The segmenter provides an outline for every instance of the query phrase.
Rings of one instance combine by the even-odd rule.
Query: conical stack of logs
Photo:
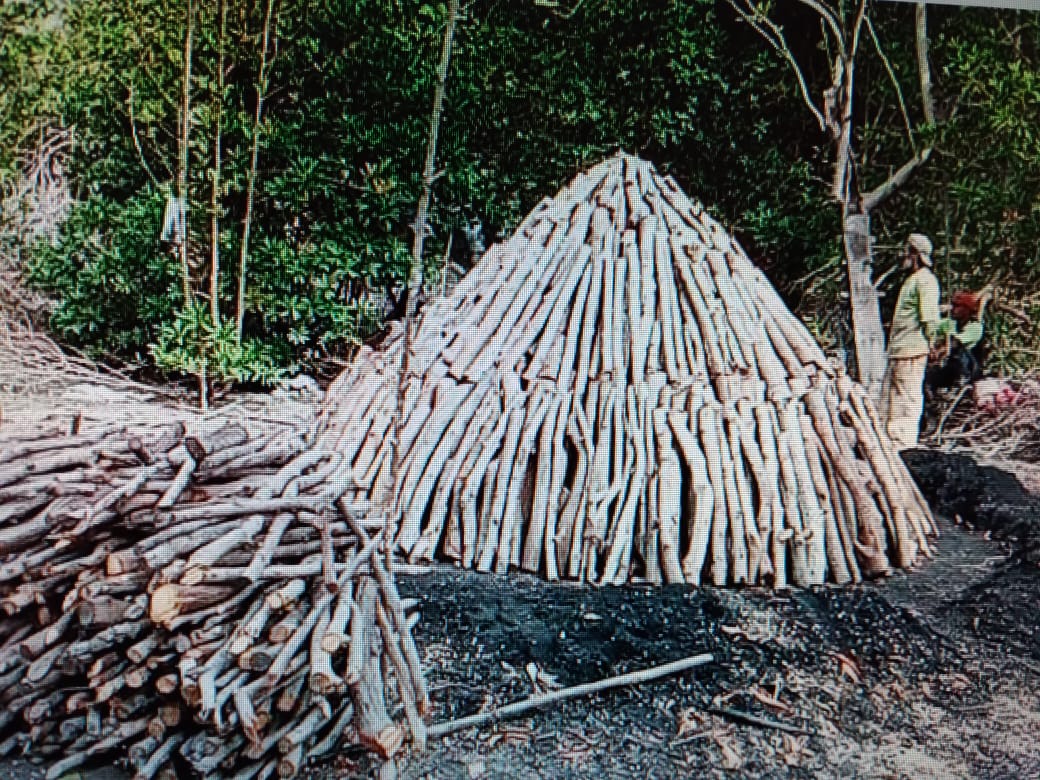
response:
[[[368,352],[330,388],[318,447],[337,452],[351,465],[358,496],[392,497],[401,522],[397,542],[413,562],[444,558],[481,571],[521,570],[601,585],[631,582],[785,586],[848,582],[911,565],[929,551],[936,528],[930,511],[886,435],[863,389],[834,366],[757,267],[719,224],[648,163],[621,153],[585,173],[533,210],[511,239],[490,249],[450,295],[428,306],[412,344],[395,468],[392,454],[401,338],[380,353]]]

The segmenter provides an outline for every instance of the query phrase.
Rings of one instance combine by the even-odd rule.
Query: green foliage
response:
[[[94,352],[153,363],[168,371],[254,381],[338,356],[379,329],[384,293],[405,281],[446,7],[442,2],[277,2],[274,55],[262,119],[243,342],[230,338],[254,118],[264,4],[227,0],[225,89],[218,90],[219,4],[197,2],[188,180],[192,300],[184,300],[176,255],[160,241],[165,198],[177,177],[186,0],[67,0],[57,28],[39,24],[13,43],[5,33],[48,4],[35,0],[1,11],[0,74],[29,74],[0,105],[13,107],[0,122],[0,147],[8,152],[40,112],[77,127],[72,172],[80,200],[57,245],[38,245],[30,265],[31,279],[58,299],[53,326],[66,338]],[[473,215],[484,221],[490,241],[509,232],[528,210],[579,170],[620,148],[650,159],[713,209],[829,344],[846,339],[837,299],[841,282],[839,214],[827,195],[828,144],[802,104],[786,65],[721,2],[624,1],[562,5],[482,0],[467,5],[457,32],[441,129],[426,273],[434,281],[450,234]],[[945,287],[976,286],[1005,270],[1020,299],[1040,278],[1038,15],[929,9],[939,124],[923,127],[914,58],[912,9],[878,4],[871,12],[916,127],[908,140],[894,88],[879,58],[867,56],[857,70],[856,145],[863,159],[863,190],[874,186],[924,144],[935,145],[934,157],[876,214],[879,272],[910,229],[934,235]],[[214,323],[208,300],[216,117],[220,116],[223,154],[219,195],[220,321]],[[826,53],[794,36],[816,95],[826,77]],[[1028,332],[1009,322],[997,328],[1009,367]]]
[[[183,301],[177,281],[177,262],[159,241],[164,198],[160,192],[147,186],[121,203],[95,194],[75,207],[54,245],[42,240],[35,246],[26,270],[29,280],[58,301],[50,324],[60,336],[98,356],[115,355],[137,362],[148,361],[147,346],[155,340],[163,323],[172,321]]]
[[[878,221],[882,268],[895,261],[887,247],[900,248],[907,233],[915,230],[930,233],[936,246],[937,273],[946,297],[958,289],[978,289],[989,282],[998,286],[997,301],[1006,300],[1021,313],[1012,319],[999,306],[987,312],[987,329],[994,349],[990,368],[1007,374],[1037,367],[1037,358],[1032,347],[1040,333],[1033,324],[1040,318],[1040,301],[1034,293],[1040,280],[1040,137],[1035,118],[1040,115],[1040,13],[954,10],[929,7],[939,124],[921,129],[919,143],[935,144],[936,154],[884,208]],[[902,56],[904,70],[913,73],[912,53],[907,46]],[[898,132],[900,125],[890,122],[891,131]]]
[[[237,340],[232,322],[225,322],[218,327],[214,326],[208,307],[196,302],[179,310],[173,321],[162,325],[156,343],[151,346],[151,353],[158,367],[176,373],[271,385],[285,374],[261,341],[254,339]]]
[[[49,118],[54,107],[56,83],[51,70],[58,50],[55,44],[58,3],[53,0],[8,0],[0,4],[0,183],[16,164],[18,153],[30,134]]]

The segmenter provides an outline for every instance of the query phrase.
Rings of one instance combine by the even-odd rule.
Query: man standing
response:
[[[923,406],[923,383],[931,345],[936,336],[940,318],[939,310],[940,294],[939,282],[932,270],[932,245],[927,236],[914,232],[908,238],[902,267],[912,272],[900,289],[891,325],[888,345],[889,363],[881,398],[882,414],[888,434],[900,451],[917,445]]]

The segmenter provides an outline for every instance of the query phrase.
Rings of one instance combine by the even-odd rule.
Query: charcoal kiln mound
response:
[[[350,464],[355,496],[379,503],[391,496],[400,525],[396,543],[413,562],[446,559],[480,571],[521,569],[548,577],[606,585],[631,582],[785,586],[848,582],[909,566],[930,553],[936,524],[862,389],[831,361],[734,239],[704,209],[645,161],[621,153],[585,172],[533,210],[508,241],[492,247],[450,295],[429,305],[409,346],[396,467],[392,424],[398,397],[396,377],[405,338],[366,354],[330,387],[316,447],[338,453]]]

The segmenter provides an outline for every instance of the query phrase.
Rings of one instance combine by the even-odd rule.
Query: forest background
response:
[[[98,358],[174,378],[201,378],[202,384],[266,383],[293,371],[334,374],[359,344],[379,333],[407,282],[438,63],[449,5],[408,0],[8,0],[0,6],[0,182],[3,202],[2,263],[44,302],[32,313],[59,339]],[[454,36],[424,255],[426,295],[435,295],[454,269],[466,269],[477,246],[507,236],[528,210],[580,170],[620,148],[653,161],[732,230],[827,349],[852,351],[841,212],[833,200],[833,170],[839,149],[811,108],[825,106],[838,56],[812,3],[709,0],[472,0],[461,7]],[[943,293],[995,284],[999,293],[987,320],[992,346],[988,370],[1010,376],[1040,366],[1036,325],[1040,308],[1040,13],[928,6],[926,30],[914,4],[871,2],[861,34],[850,114],[852,172],[864,193],[885,183],[910,160],[920,161],[873,213],[875,271],[883,311],[892,305],[900,274],[892,274],[908,231],[932,235]],[[849,26],[858,4],[833,0],[834,19]]]

